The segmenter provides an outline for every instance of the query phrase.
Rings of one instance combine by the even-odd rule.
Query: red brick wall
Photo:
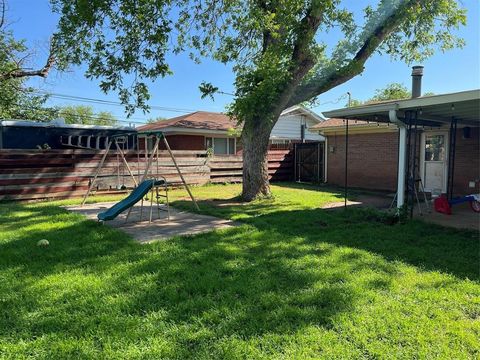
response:
[[[166,138],[168,142],[171,149],[174,150],[205,150],[205,139],[203,135],[199,136],[200,135],[167,135]],[[145,147],[144,138],[140,138],[139,141],[140,148],[142,151]],[[160,149],[165,151],[165,146],[163,142],[164,141],[160,141]]]
[[[470,139],[463,139],[463,130],[460,126],[457,131],[456,142],[456,150],[454,176],[454,187],[453,192],[458,195],[463,195],[475,193],[480,193],[479,183],[477,182],[475,188],[469,188],[469,181],[479,180],[480,176],[479,156],[480,148],[480,133],[479,128],[470,128]]]
[[[204,136],[192,135],[167,135],[166,138],[172,150],[205,150],[205,140]],[[160,149],[165,149],[164,145],[165,144],[161,143]]]
[[[355,134],[349,134],[348,171],[348,183],[350,187],[355,187],[368,189],[396,191],[397,178],[398,146],[398,132],[387,132],[385,133]],[[331,184],[343,186],[344,182],[345,166],[345,137],[343,133],[335,136],[328,136],[327,150],[327,182]],[[332,145],[334,148],[334,152],[329,152]]]
[[[172,150],[206,150],[205,145],[205,136],[201,135],[167,135],[166,137],[169,144]],[[236,155],[242,155],[242,145],[240,139],[241,138],[237,138],[236,147]],[[144,149],[144,138],[139,138],[140,149]],[[163,142],[160,142],[160,149],[163,150],[165,149]]]
[[[397,179],[398,145],[398,133],[394,132],[388,133],[354,134],[349,135],[349,166],[348,181],[350,187],[370,189],[395,191]],[[480,128],[471,128],[470,138],[464,140],[462,126],[457,130],[454,178],[454,195],[462,195],[480,192],[480,187],[478,181],[480,177]],[[327,180],[330,184],[343,186],[344,182],[345,151],[345,137],[342,133],[336,136],[328,136],[327,163]],[[474,189],[469,187],[469,181],[477,181]],[[335,149],[333,154],[329,150],[332,145]],[[416,162],[419,164],[418,153]]]

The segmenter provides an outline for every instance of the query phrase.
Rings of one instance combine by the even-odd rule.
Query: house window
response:
[[[236,153],[235,149],[236,145],[235,143],[235,139],[229,138],[228,141],[228,153],[230,154],[234,154]]]
[[[444,161],[445,157],[445,135],[441,134],[442,135],[427,135],[425,142],[425,161]]]
[[[209,149],[209,148],[213,149],[213,153],[217,155],[234,155],[236,152],[236,138],[208,137],[206,139],[206,148]]]
[[[152,137],[149,136],[145,138],[147,143],[147,149],[148,151],[152,151],[154,147],[155,141],[156,140]]]

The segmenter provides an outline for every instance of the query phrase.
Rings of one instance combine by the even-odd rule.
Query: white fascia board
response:
[[[280,116],[288,114],[295,111],[299,110],[300,107],[297,105],[290,107],[282,111],[281,115]]]
[[[283,137],[272,135],[274,136],[270,136],[270,139],[277,140],[292,140],[292,139],[287,137]]]
[[[431,106],[447,104],[452,103],[452,104],[460,102],[476,100],[480,100],[480,88],[475,90],[463,91],[461,92],[446,94],[435,95],[404,100],[398,101],[398,110],[415,108],[419,108]]]
[[[338,109],[324,112],[323,113],[326,117],[331,118],[353,118],[356,116],[361,116],[379,114],[381,113],[388,114],[390,110],[398,110],[398,103],[393,103],[373,104],[347,108]]]
[[[326,120],[324,117],[316,113],[309,109],[302,107],[302,112],[303,112],[308,116],[309,116],[313,119],[318,123],[319,123]]]
[[[280,116],[285,116],[291,113],[296,111],[300,112],[304,115],[311,118],[312,119],[317,123],[321,122],[325,120],[325,118],[309,109],[299,105],[296,105],[286,109],[282,112]]]
[[[360,125],[351,123],[355,120],[350,120],[349,132],[360,132],[364,133],[369,132],[380,132],[397,131],[398,129],[396,125],[390,125],[390,126],[386,123],[378,123],[373,122],[370,124],[364,124]],[[313,130],[312,132],[327,133],[341,132],[345,132],[345,126],[334,126],[330,127],[325,127]]]
[[[387,114],[392,110],[404,110],[418,108],[425,108],[431,106],[468,101],[476,100],[480,99],[480,89],[479,89],[447,94],[435,95],[410,99],[400,100],[375,104],[364,105],[360,106],[332,110],[324,112],[323,115],[332,118],[354,118],[355,116],[359,116]]]

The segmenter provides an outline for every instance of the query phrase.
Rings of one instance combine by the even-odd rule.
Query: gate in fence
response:
[[[324,142],[311,142],[309,143],[300,143],[295,145],[295,181],[302,182],[320,182],[324,181]]]

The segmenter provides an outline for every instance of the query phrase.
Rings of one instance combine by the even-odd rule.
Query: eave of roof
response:
[[[381,132],[396,131],[397,127],[388,123],[371,122],[359,120],[349,119],[349,131],[357,133],[374,132]],[[311,131],[319,132],[321,134],[327,134],[343,132],[345,131],[346,119],[331,118],[327,120],[310,128]]]
[[[228,132],[234,129],[240,130],[242,126],[237,124],[235,120],[222,113],[199,111],[195,112],[183,115],[173,118],[159,121],[141,126],[138,129],[142,131],[155,130],[160,130],[171,133],[180,131],[184,133],[188,131],[195,132],[201,131],[208,133]],[[324,118],[316,114],[312,111],[300,105],[298,105],[287,109],[282,112],[281,116],[289,116],[289,114],[299,112],[319,123],[325,120]]]
[[[323,113],[326,117],[357,119],[380,122],[389,122],[389,113],[392,109],[397,112],[399,118],[405,118],[405,112],[410,111],[418,111],[419,120],[427,123],[431,122],[441,124],[450,122],[453,115],[461,123],[476,126],[480,125],[480,89],[461,92],[421,97],[412,99],[399,100],[359,106],[328,111]]]
[[[164,120],[142,126],[138,129],[145,130],[161,130],[166,128],[189,129],[198,129],[209,130],[227,131],[236,127],[236,122],[223,113],[219,113],[200,111],[195,112]]]
[[[297,111],[305,115],[311,117],[315,122],[319,123],[325,120],[325,118],[324,117],[301,105],[296,105],[291,107],[284,110],[281,114],[281,116],[285,116],[293,112]]]

